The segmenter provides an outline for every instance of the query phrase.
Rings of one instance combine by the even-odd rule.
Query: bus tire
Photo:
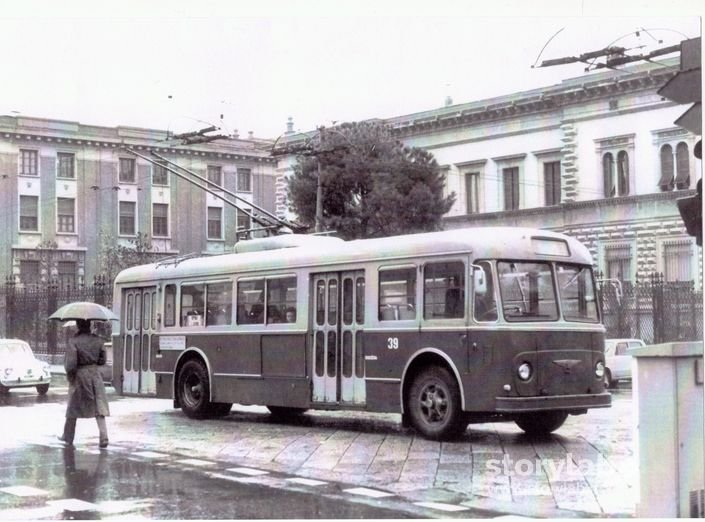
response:
[[[562,426],[567,418],[568,412],[560,411],[552,411],[536,412],[524,414],[515,420],[516,424],[528,435],[548,435]]]
[[[438,366],[431,366],[416,375],[410,387],[406,403],[406,407],[412,426],[421,434],[428,439],[439,440],[454,438],[464,432],[468,424],[461,410],[460,392],[456,380],[446,368]]]
[[[307,410],[306,408],[294,407],[272,406],[267,406],[267,408],[270,412],[271,416],[276,418],[283,419],[291,418],[299,416],[306,412]]]
[[[50,384],[46,383],[45,384],[41,384],[36,386],[36,389],[39,395],[42,396],[47,394],[50,387]]]
[[[184,414],[190,418],[201,419],[212,416],[213,403],[209,402],[210,394],[210,387],[208,373],[206,367],[200,360],[193,359],[186,362],[178,373],[177,390],[179,403]]]

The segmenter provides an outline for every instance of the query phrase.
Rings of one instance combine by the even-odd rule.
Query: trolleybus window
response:
[[[206,326],[217,325],[230,325],[232,321],[232,283],[228,282],[208,284],[206,290]]]
[[[592,322],[598,322],[597,300],[595,293],[595,288],[591,271],[588,267],[572,265],[558,264],[557,269],[558,282],[564,319],[569,320]]]
[[[237,306],[238,313],[237,318],[238,324],[264,324],[264,279],[256,279],[258,280],[238,281]]]
[[[180,310],[181,316],[181,326],[204,326],[204,284],[198,284],[196,285],[181,285],[181,306]]]
[[[408,268],[384,269],[379,271],[379,320],[385,321],[396,320],[407,320],[416,318],[416,267],[410,267]]]
[[[170,284],[165,287],[164,319],[164,326],[168,327],[175,326],[175,314],[176,292],[176,287],[174,284]]]
[[[559,319],[551,269],[549,263],[533,262],[498,262],[499,284],[504,316],[507,321],[551,321]]]
[[[475,320],[480,322],[489,321],[495,321],[498,319],[497,306],[494,290],[495,287],[491,264],[487,261],[481,261],[476,263],[485,273],[486,291],[483,293],[475,292],[474,297],[474,314]]]
[[[284,278],[269,279],[266,281],[267,287],[267,323],[290,323],[295,322],[296,314],[296,277],[286,277]]]
[[[424,319],[463,318],[465,307],[465,290],[464,263],[459,261],[454,262],[430,263],[424,267]]]

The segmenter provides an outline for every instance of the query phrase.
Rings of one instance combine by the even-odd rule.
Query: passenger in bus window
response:
[[[285,322],[288,323],[295,323],[296,321],[296,311],[294,308],[290,307],[286,309],[285,318]]]
[[[448,286],[445,297],[445,318],[462,318],[464,314],[464,292],[458,283],[458,278],[455,276],[450,276],[448,282]]]

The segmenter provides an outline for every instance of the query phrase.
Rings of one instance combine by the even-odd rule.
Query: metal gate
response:
[[[313,338],[311,344],[313,369],[313,402],[356,404],[365,404],[364,356],[363,337],[365,280],[363,270],[350,272],[317,274],[313,276],[313,301],[312,326]]]
[[[142,394],[156,394],[156,383],[155,374],[152,367],[152,341],[156,328],[156,312],[157,296],[156,287],[148,287],[146,288],[131,288],[123,291],[122,306],[123,306],[121,332],[123,349],[122,360],[123,393]]]

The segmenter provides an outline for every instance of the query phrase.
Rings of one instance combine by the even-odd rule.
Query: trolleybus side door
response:
[[[121,369],[123,378],[122,393],[145,394],[156,394],[156,383],[154,371],[152,367],[152,336],[156,327],[156,287],[147,287],[145,288],[133,288],[124,290],[122,302],[123,306],[121,327],[122,345],[122,360]]]
[[[363,271],[349,271],[313,275],[313,286],[312,341],[311,346],[312,358],[313,402],[357,404],[365,404],[364,357],[362,342],[362,334],[364,318],[364,293],[365,283]]]

